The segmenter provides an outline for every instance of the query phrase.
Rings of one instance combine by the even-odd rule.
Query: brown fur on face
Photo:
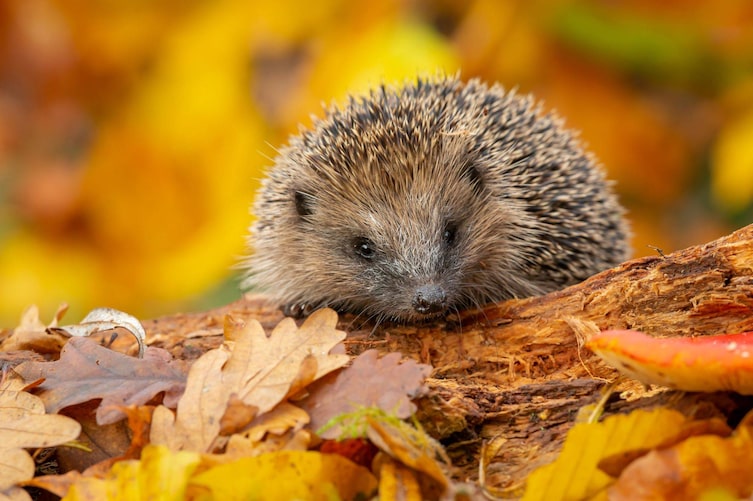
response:
[[[438,315],[448,310],[509,298],[538,294],[572,284],[627,258],[627,230],[622,210],[598,166],[554,116],[540,114],[532,100],[474,81],[465,84],[454,78],[420,80],[399,90],[382,87],[361,100],[352,99],[344,109],[334,109],[282,149],[254,204],[257,223],[252,227],[245,285],[262,288],[286,305],[330,306],[381,318],[411,321]]]

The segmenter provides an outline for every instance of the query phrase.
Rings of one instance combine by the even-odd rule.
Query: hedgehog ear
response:
[[[293,199],[295,202],[295,210],[301,218],[302,217],[309,216],[314,213],[313,207],[313,198],[309,195],[306,194],[301,191],[297,190],[293,192]]]
[[[462,171],[465,178],[469,180],[469,181],[476,191],[482,190],[484,186],[484,180],[477,166],[470,162],[463,166]]]

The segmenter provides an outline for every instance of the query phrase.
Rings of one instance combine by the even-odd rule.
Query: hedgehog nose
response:
[[[412,305],[415,311],[421,314],[427,314],[436,313],[442,311],[446,308],[446,295],[443,289],[436,285],[431,284],[429,285],[424,285],[417,288],[412,301]]]

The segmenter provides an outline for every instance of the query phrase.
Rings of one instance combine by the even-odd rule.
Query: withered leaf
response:
[[[73,440],[78,437],[81,430],[80,424],[74,420],[62,415],[48,415],[44,413],[44,406],[39,398],[26,392],[10,390],[1,390],[0,398],[0,492],[33,477],[35,468],[34,462],[24,448],[52,447]]]
[[[292,319],[286,318],[277,325],[268,338],[257,321],[250,322],[240,330],[231,334],[235,344],[232,355],[223,369],[223,378],[245,403],[258,407],[261,414],[270,410],[293,390],[297,391],[300,387],[300,379],[310,380],[319,378],[345,365],[350,359],[345,355],[330,354],[331,350],[345,338],[345,332],[336,330],[337,315],[332,309],[322,309],[313,313],[299,328]],[[315,372],[309,378],[300,373],[313,365]]]
[[[409,359],[403,361],[401,353],[391,353],[379,358],[377,350],[368,350],[356,357],[351,365],[335,375],[331,375],[316,382],[309,387],[309,396],[297,403],[311,415],[311,425],[314,430],[319,429],[335,416],[353,411],[359,407],[377,407],[400,418],[407,418],[415,412],[416,406],[410,400],[419,396],[426,390],[422,382],[432,372],[432,367]],[[336,438],[340,435],[339,427],[335,426],[322,433],[322,438]]]
[[[35,464],[28,452],[20,448],[0,448],[0,491],[4,490],[18,483],[29,479],[33,477],[35,469]]]
[[[172,406],[183,392],[186,378],[184,366],[180,361],[172,360],[168,352],[157,348],[148,348],[143,359],[138,359],[108,349],[87,338],[73,338],[64,346],[59,360],[52,362],[26,362],[17,367],[16,371],[28,382],[44,378],[39,395],[42,399],[48,412],[53,413],[69,406],[95,399],[103,399],[96,412],[98,424],[110,424],[124,418],[125,414],[116,406],[139,405],[147,403],[160,392],[165,392],[165,403]]]
[[[193,363],[188,375],[185,392],[179,400],[175,414],[164,406],[159,406],[154,410],[150,435],[151,444],[165,445],[172,451],[184,450],[201,451],[208,451],[219,433],[221,426],[221,418],[224,413],[231,394],[222,384],[221,371],[228,357],[228,353],[220,349],[215,349],[207,352]]]
[[[228,318],[225,325],[226,344],[220,348],[207,352],[194,363],[189,373],[185,393],[178,404],[176,415],[159,406],[153,415],[151,443],[167,445],[173,450],[211,451],[220,432],[222,420],[232,395],[236,395],[245,405],[256,407],[259,415],[269,412],[293,391],[298,391],[302,381],[309,381],[344,365],[348,360],[347,355],[334,355],[329,353],[345,336],[345,332],[336,330],[337,314],[332,310],[325,309],[313,313],[299,329],[291,319],[282,320],[268,338],[259,323],[255,319],[243,325]]]
[[[16,350],[32,350],[39,353],[58,353],[65,343],[67,338],[59,333],[50,333],[46,329],[56,327],[59,321],[67,310],[68,306],[63,303],[58,309],[50,324],[47,326],[40,320],[38,307],[33,305],[26,309],[22,315],[21,322],[19,326],[14,329],[12,334],[0,343],[0,351],[6,352]]]
[[[48,327],[47,331],[54,333],[61,333],[68,336],[81,337],[90,336],[98,332],[113,330],[118,328],[122,328],[130,332],[136,338],[139,348],[138,357],[143,359],[145,347],[146,332],[138,319],[131,315],[115,309],[109,308],[96,308],[88,313],[78,324],[57,327],[53,326]]]

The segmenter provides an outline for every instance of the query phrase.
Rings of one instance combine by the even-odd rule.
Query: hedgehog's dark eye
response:
[[[356,254],[361,258],[367,260],[373,259],[376,253],[376,248],[373,242],[367,238],[363,237],[359,237],[354,240],[353,244],[353,248]]]
[[[297,214],[302,217],[307,216],[312,214],[311,201],[311,197],[299,191],[295,191],[294,196],[295,206]]]
[[[443,234],[443,241],[448,245],[453,245],[456,239],[457,231],[457,226],[453,223],[448,223],[445,227]]]

